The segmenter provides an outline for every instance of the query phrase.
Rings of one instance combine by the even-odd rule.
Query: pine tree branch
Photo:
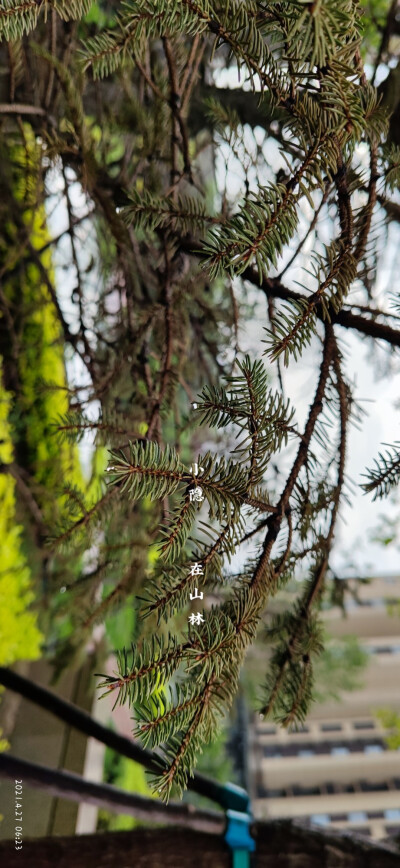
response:
[[[187,114],[193,89],[197,81],[200,66],[206,47],[206,40],[198,34],[194,38],[182,79],[181,83],[182,101],[181,99],[182,111],[182,116],[185,118]]]
[[[192,171],[189,153],[189,142],[186,127],[181,114],[181,91],[173,58],[169,39],[164,37],[163,42],[167,63],[170,81],[170,105],[173,118],[172,131],[172,159],[171,164],[173,168],[171,172],[171,182],[175,189],[177,169],[176,156],[174,148],[176,144],[178,129],[181,137],[184,171],[188,177],[189,181],[193,183]]]
[[[343,244],[349,249],[352,243],[353,235],[353,217],[347,179],[347,168],[344,161],[342,151],[339,140],[335,137],[334,139],[337,151],[337,171],[334,177],[335,184],[337,192],[338,209],[341,231],[341,239]]]
[[[377,199],[377,182],[379,179],[378,170],[378,144],[375,140],[370,147],[370,175],[368,189],[368,201],[363,210],[363,220],[361,229],[355,251],[355,258],[358,263],[363,258],[367,242],[370,232],[373,212]]]
[[[290,268],[300,253],[307,240],[316,227],[321,211],[327,201],[331,190],[331,186],[329,182],[326,182],[322,197],[320,202],[314,213],[312,220],[304,236],[297,246],[295,252],[280,273],[276,279],[281,281],[283,276]]]
[[[160,386],[158,395],[150,416],[147,434],[148,440],[152,439],[154,429],[157,424],[163,401],[165,397],[171,374],[171,362],[173,350],[172,315],[172,294],[170,270],[170,265],[166,239],[163,239],[164,247],[165,273],[164,281],[165,327],[165,354]]]
[[[324,542],[325,554],[322,563],[317,571],[305,605],[306,612],[308,612],[318,596],[321,592],[322,587],[328,565],[329,554],[333,543],[335,529],[344,481],[345,463],[346,459],[347,429],[349,413],[349,405],[347,388],[342,375],[339,351],[335,340],[336,345],[333,360],[333,366],[335,373],[337,382],[336,386],[339,399],[340,429],[339,456],[335,496],[331,514],[329,530]]]
[[[185,570],[181,579],[167,590],[160,596],[157,583],[157,597],[153,600],[145,599],[146,605],[143,615],[146,616],[156,612],[158,617],[158,624],[163,614],[172,613],[178,604],[182,599],[182,595],[184,591],[190,592],[194,587],[198,579],[187,570]],[[197,555],[197,562],[203,570],[202,576],[205,581],[206,577],[204,571],[208,565],[212,564],[219,552],[223,550],[223,545],[231,529],[230,523],[227,523],[218,535],[215,541],[209,549]],[[162,588],[165,583],[165,579],[161,586]]]
[[[300,443],[296,457],[280,498],[277,505],[277,515],[266,520],[266,525],[268,529],[263,545],[263,549],[256,568],[253,574],[250,587],[258,594],[265,595],[265,582],[267,574],[267,568],[270,561],[272,548],[276,540],[295,485],[299,474],[307,459],[311,440],[317,420],[323,408],[323,399],[329,376],[329,372],[335,349],[335,342],[332,327],[326,323],[324,346],[317,389],[310,408],[303,436]]]
[[[61,698],[47,689],[37,685],[32,681],[5,667],[0,667],[0,684],[22,696],[26,699],[54,716],[58,719],[88,736],[93,738],[120,754],[138,763],[155,775],[159,772],[161,767],[160,758],[156,754],[142,748],[130,738],[125,737],[101,724],[84,711],[71,703]],[[214,801],[222,806],[227,807],[225,787],[213,779],[196,772],[189,784],[191,790]],[[230,794],[230,799],[235,800],[234,809],[243,810],[242,793],[238,793],[235,799],[235,794]]]
[[[162,796],[164,794],[168,797],[170,791],[182,763],[184,762],[187,752],[190,748],[192,740],[196,732],[201,726],[208,712],[208,704],[216,677],[212,677],[202,692],[202,702],[196,702],[197,706],[189,726],[182,739],[181,743],[169,768],[163,773],[161,790],[159,787]]]
[[[29,115],[41,117],[47,117],[47,110],[40,106],[30,105],[21,103],[12,103],[8,104],[4,103],[0,103],[0,114],[6,114]]]
[[[313,578],[304,601],[300,606],[298,623],[291,636],[276,676],[275,683],[269,695],[268,703],[261,708],[261,716],[269,716],[273,713],[275,705],[278,700],[288,668],[295,657],[295,651],[302,625],[310,617],[310,612],[321,592],[329,561],[329,554],[333,541],[341,494],[343,486],[346,451],[346,435],[349,411],[347,389],[343,379],[341,371],[339,351],[332,330],[331,332],[334,351],[332,357],[332,365],[336,376],[340,410],[340,430],[339,457],[337,475],[337,481],[332,508],[328,533],[323,542],[318,544],[323,551],[323,556],[314,572]],[[285,725],[289,726],[296,720],[301,701],[300,690],[297,695],[296,700],[285,720]],[[300,688],[304,687],[310,662],[309,657],[305,664]]]
[[[77,531],[87,526],[99,510],[110,502],[113,497],[115,496],[117,489],[109,489],[99,500],[65,531],[58,535],[55,541],[55,545],[58,546],[64,543]]]
[[[347,329],[353,329],[361,334],[381,340],[395,347],[400,347],[400,330],[394,329],[388,325],[353,313],[345,307],[336,312],[332,311],[330,315],[332,325],[337,324]],[[277,278],[264,277],[260,283],[259,275],[256,269],[250,267],[243,273],[242,277],[261,289],[267,297],[276,298],[289,301],[300,301],[307,300],[306,297],[294,290],[288,288]],[[317,303],[315,307],[316,314],[321,321],[325,321],[322,311]]]
[[[188,7],[200,20],[206,23],[208,28],[220,43],[225,43],[231,50],[236,58],[242,59],[246,64],[251,74],[259,77],[262,87],[270,91],[274,96],[278,104],[281,104],[292,112],[293,108],[292,102],[282,94],[281,90],[272,77],[265,68],[261,67],[259,63],[247,49],[246,44],[242,42],[238,38],[238,33],[230,31],[226,28],[214,17],[206,12],[193,0],[183,0],[184,5]]]

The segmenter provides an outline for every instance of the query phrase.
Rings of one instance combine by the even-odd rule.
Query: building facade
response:
[[[256,718],[251,728],[250,775],[255,815],[258,819],[284,817],[311,823],[356,831],[378,839],[400,833],[400,750],[390,750],[386,742],[387,732],[383,729],[376,716],[377,709],[390,708],[400,712],[400,577],[378,577],[360,588],[357,601],[352,599],[347,605],[346,617],[337,609],[325,612],[326,625],[331,636],[356,635],[371,658],[363,679],[363,687],[342,695],[340,702],[330,702],[314,707],[304,727],[298,731],[289,732]]]

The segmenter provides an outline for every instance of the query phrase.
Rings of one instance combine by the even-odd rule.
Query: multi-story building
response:
[[[255,816],[259,818],[285,817],[359,832],[378,838],[400,833],[400,750],[389,750],[385,738],[387,734],[376,718],[376,709],[391,708],[400,712],[400,615],[390,614],[390,604],[398,611],[400,604],[400,576],[377,578],[359,589],[359,602],[352,600],[347,604],[347,618],[338,610],[330,610],[324,614],[328,630],[332,636],[356,635],[362,645],[372,656],[363,678],[363,687],[342,695],[340,702],[330,702],[314,707],[304,727],[299,731],[288,732],[256,718],[251,728],[250,775]]]

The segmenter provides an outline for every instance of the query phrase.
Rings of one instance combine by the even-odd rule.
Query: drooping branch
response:
[[[311,440],[317,420],[323,408],[323,400],[336,345],[334,338],[332,327],[326,324],[323,355],[321,363],[319,379],[316,392],[310,408],[304,432],[293,464],[277,506],[278,510],[277,515],[269,517],[265,523],[268,529],[264,540],[262,552],[252,577],[251,586],[253,590],[265,597],[266,591],[265,583],[268,576],[268,567],[273,546],[276,540],[295,485],[301,470],[307,459]]]

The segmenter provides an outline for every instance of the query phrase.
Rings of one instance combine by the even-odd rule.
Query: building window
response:
[[[263,753],[266,758],[271,759],[278,758],[282,757],[282,752],[271,747],[264,747]]]
[[[334,732],[341,731],[342,729],[342,725],[338,723],[324,723],[326,724],[321,724],[320,728],[322,732]]]
[[[394,653],[394,647],[392,646],[370,646],[370,649],[366,648],[366,650],[370,650],[371,653],[375,653],[379,655],[388,654]]]
[[[321,789],[317,786],[311,787],[307,787],[296,785],[293,788],[293,796],[317,796],[321,795]]]
[[[383,748],[382,745],[378,744],[367,744],[365,745],[364,746],[364,753],[369,754],[375,754],[383,752]]]
[[[313,814],[310,819],[313,824],[323,826],[329,825],[329,824],[331,820],[330,815],[326,814]]]
[[[375,722],[371,720],[367,721],[356,721],[353,725],[355,730],[368,730],[375,729]]]
[[[392,821],[399,821],[400,823],[400,809],[396,808],[392,809],[388,809],[384,811],[384,816],[385,820]]]
[[[360,823],[367,822],[368,820],[368,816],[366,812],[364,811],[353,811],[348,813],[347,818],[349,822],[354,823]]]
[[[389,790],[389,787],[387,782],[378,783],[366,781],[367,780],[361,780],[360,782],[361,792],[385,792]]]
[[[257,786],[257,799],[282,798],[286,797],[287,793],[285,789],[270,789],[266,787],[261,782]]]
[[[289,730],[288,733],[290,735],[295,735],[295,736],[302,733],[308,733],[310,729],[306,726],[300,726],[296,728],[298,729]]]

